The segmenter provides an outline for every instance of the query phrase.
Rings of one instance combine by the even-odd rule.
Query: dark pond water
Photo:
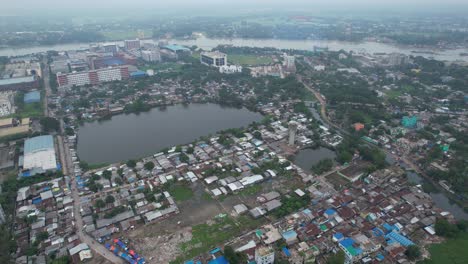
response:
[[[334,159],[336,156],[335,152],[329,149],[322,147],[321,147],[314,149],[310,148],[304,149],[299,151],[294,158],[294,163],[300,167],[304,170],[309,172],[312,170],[310,170],[312,166],[317,164],[319,161],[327,158]]]
[[[137,114],[123,114],[114,116],[109,120],[87,123],[80,127],[78,133],[78,145],[77,149],[80,159],[92,164],[99,163],[110,163],[140,158],[154,154],[164,148],[189,143],[202,136],[207,136],[223,129],[245,127],[253,122],[262,120],[262,115],[245,109],[229,108],[220,106],[216,104],[193,104],[186,106],[182,105],[170,106],[163,110],[156,108],[148,112]]]

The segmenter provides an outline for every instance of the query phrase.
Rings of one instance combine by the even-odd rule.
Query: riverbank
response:
[[[325,47],[333,51],[343,50],[348,51],[374,53],[391,53],[395,52],[410,55],[416,55],[413,51],[426,53],[417,54],[426,57],[432,57],[435,59],[446,61],[454,61],[459,60],[464,61],[468,61],[468,57],[459,55],[468,52],[468,47],[444,50],[436,47],[431,49],[418,47],[397,45],[371,41],[357,42],[352,42],[328,40],[300,40],[278,39],[255,39],[233,38],[229,39],[221,38],[209,38],[202,36],[194,39],[170,39],[164,40],[170,43],[174,43],[187,46],[196,46],[208,50],[212,49],[219,45],[228,45],[265,48],[266,47],[274,47],[280,49],[313,50],[313,46],[320,47]],[[45,52],[49,50],[63,51],[70,50],[81,50],[88,49],[90,43],[69,43],[67,44],[62,44],[27,47],[20,47],[0,48],[0,56],[20,56],[35,53]],[[158,44],[159,40],[150,39],[141,41],[144,43],[149,43]],[[112,41],[119,45],[123,47],[123,41]],[[96,44],[101,44],[105,42],[93,43]],[[426,52],[430,50],[430,55]]]

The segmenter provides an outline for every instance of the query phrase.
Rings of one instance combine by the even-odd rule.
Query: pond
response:
[[[177,145],[189,143],[203,136],[208,136],[224,129],[245,127],[254,122],[262,120],[262,115],[248,110],[244,108],[240,109],[220,106],[216,104],[191,104],[170,106],[163,110],[155,108],[148,112],[137,114],[123,114],[114,116],[109,120],[86,123],[78,129],[78,144],[77,151],[80,159],[91,164],[102,163],[111,163],[141,158],[158,152],[165,148]]]
[[[309,148],[303,149],[298,152],[294,158],[294,163],[298,166],[304,170],[309,172],[311,171],[311,167],[315,165],[320,161],[327,158],[334,159],[336,156],[335,152],[327,148],[321,147],[315,149]]]

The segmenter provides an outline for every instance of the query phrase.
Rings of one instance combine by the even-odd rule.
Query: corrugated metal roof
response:
[[[54,149],[54,145],[53,138],[51,135],[43,135],[45,136],[40,136],[31,138],[26,140],[24,144],[24,154],[36,152],[38,151],[50,149]]]
[[[14,78],[4,79],[0,79],[0,86],[3,85],[9,85],[23,83],[31,82],[35,81],[34,76],[27,76],[25,77]]]

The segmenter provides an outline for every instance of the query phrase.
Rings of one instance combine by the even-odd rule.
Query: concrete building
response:
[[[290,56],[285,53],[283,56],[284,60],[283,64],[287,70],[290,70],[295,69],[295,56]]]
[[[161,61],[161,55],[159,50],[157,49],[152,49],[150,50],[145,50],[141,51],[141,55],[143,60],[149,62],[154,62]]]
[[[390,55],[389,53],[388,59],[389,65],[394,66],[396,66],[408,63],[409,62],[409,58],[407,55],[399,53],[391,53]]]
[[[45,172],[49,170],[57,170],[57,163],[53,137],[50,135],[45,135],[31,138],[26,140],[24,144],[23,176],[32,176],[36,174]]]
[[[202,52],[200,55],[200,62],[205,65],[219,67],[223,66],[227,66],[227,55],[223,53],[218,51],[213,51],[215,52]]]
[[[294,121],[290,121],[292,122],[289,122],[289,126],[288,133],[289,136],[288,143],[290,146],[294,146],[295,142],[295,139],[297,131],[298,123]]]
[[[241,73],[242,71],[242,66],[234,65],[228,65],[230,66],[224,65],[219,67],[219,72],[222,73],[228,74],[235,73]]]
[[[107,43],[109,44],[104,44],[103,47],[105,52],[116,53],[118,52],[118,48],[117,44],[113,43]]]
[[[126,40],[124,41],[124,45],[125,49],[129,50],[140,49],[141,46],[140,41],[139,39],[134,39],[136,40]]]
[[[57,82],[59,87],[67,87],[89,85],[95,85],[100,83],[105,82],[127,79],[130,77],[128,66],[118,66],[120,67],[107,68],[82,72],[77,72],[64,74],[60,73],[57,74]]]
[[[273,249],[269,247],[260,247],[255,249],[255,260],[257,264],[273,264],[275,259],[275,253]]]

